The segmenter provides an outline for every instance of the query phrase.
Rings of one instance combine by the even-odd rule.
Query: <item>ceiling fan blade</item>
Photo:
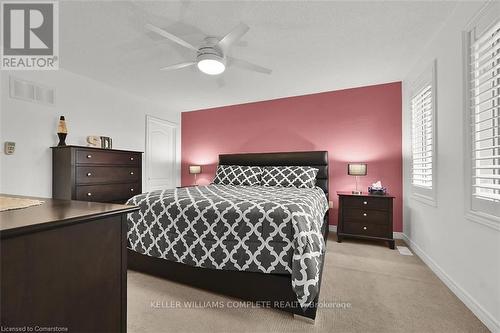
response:
[[[247,25],[243,23],[239,23],[235,28],[226,35],[219,41],[218,46],[224,50],[227,51],[230,46],[241,38],[249,29]]]
[[[175,70],[191,66],[196,64],[196,62],[183,62],[185,63],[181,63],[168,66],[162,68],[159,70],[163,70],[167,71],[171,70]]]
[[[145,24],[145,28],[158,34],[164,37],[169,39],[174,42],[178,43],[178,44],[195,51],[199,50],[194,46],[180,38],[160,28],[150,24]]]
[[[252,63],[245,60],[240,59],[231,57],[227,57],[230,62],[230,64],[241,68],[265,74],[271,74],[272,70]]]

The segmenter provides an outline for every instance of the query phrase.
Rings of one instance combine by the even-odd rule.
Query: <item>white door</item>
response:
[[[174,123],[150,116],[146,116],[146,150],[145,155],[146,165],[146,191],[174,188],[177,184],[177,158],[176,154],[178,125]]]

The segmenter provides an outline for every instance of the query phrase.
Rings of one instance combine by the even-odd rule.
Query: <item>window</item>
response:
[[[467,175],[469,187],[468,206],[471,214],[480,219],[489,221],[484,224],[494,222],[500,222],[500,95],[500,20],[496,17],[490,17],[483,15],[476,23],[466,36],[467,40],[466,60],[468,78],[466,88],[467,101],[466,106],[469,126],[467,137],[469,141],[467,158],[471,159]],[[485,13],[495,12],[490,10],[484,10]],[[496,223],[495,229],[500,226]]]
[[[412,181],[412,185],[428,189],[432,189],[432,151],[433,147],[432,136],[433,132],[432,119],[432,85],[427,85],[411,99],[412,121]]]
[[[413,190],[413,197],[430,204],[435,205],[435,155],[436,151],[435,140],[436,133],[435,120],[436,116],[435,99],[435,61],[431,67],[426,70],[412,85],[410,102],[412,137],[411,154],[411,182]]]

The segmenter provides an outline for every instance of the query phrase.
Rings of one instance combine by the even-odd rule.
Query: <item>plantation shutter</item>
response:
[[[500,20],[478,36],[472,36],[470,54],[470,98],[472,137],[472,184],[473,208],[478,206],[484,211],[494,214],[498,213],[498,208],[488,209],[487,201],[497,206],[500,201],[500,142],[499,138],[500,102]]]
[[[428,189],[432,189],[433,165],[433,161],[432,157],[433,153],[433,114],[432,87],[430,84],[423,87],[411,100],[412,126],[412,185]]]

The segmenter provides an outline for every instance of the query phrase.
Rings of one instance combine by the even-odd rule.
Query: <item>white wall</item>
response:
[[[86,135],[101,135],[113,137],[113,148],[145,151],[145,115],[148,114],[180,124],[180,113],[152,103],[144,99],[128,94],[96,81],[61,69],[57,71],[33,71],[1,72],[0,121],[2,151],[0,170],[1,174],[0,193],[52,197],[52,164],[50,147],[56,145],[58,141],[56,131],[59,115],[65,115],[68,126],[67,144],[85,145]],[[47,106],[9,98],[9,79],[10,75],[26,80],[56,88],[56,106]],[[16,151],[14,155],[4,155],[3,150],[3,141],[16,141]],[[177,140],[180,151],[180,132]]]
[[[479,2],[463,2],[458,4],[453,14],[424,50],[420,61],[413,67],[403,83],[403,107],[404,185],[404,232],[415,251],[485,324],[494,332],[500,332],[500,231],[471,221],[465,218],[464,162],[470,157],[464,155],[464,117],[463,79],[464,67],[462,35],[470,21],[483,4]],[[410,134],[410,117],[408,89],[411,83],[435,58],[437,61],[437,207],[433,207],[412,199],[411,195],[409,162],[411,141]]]

